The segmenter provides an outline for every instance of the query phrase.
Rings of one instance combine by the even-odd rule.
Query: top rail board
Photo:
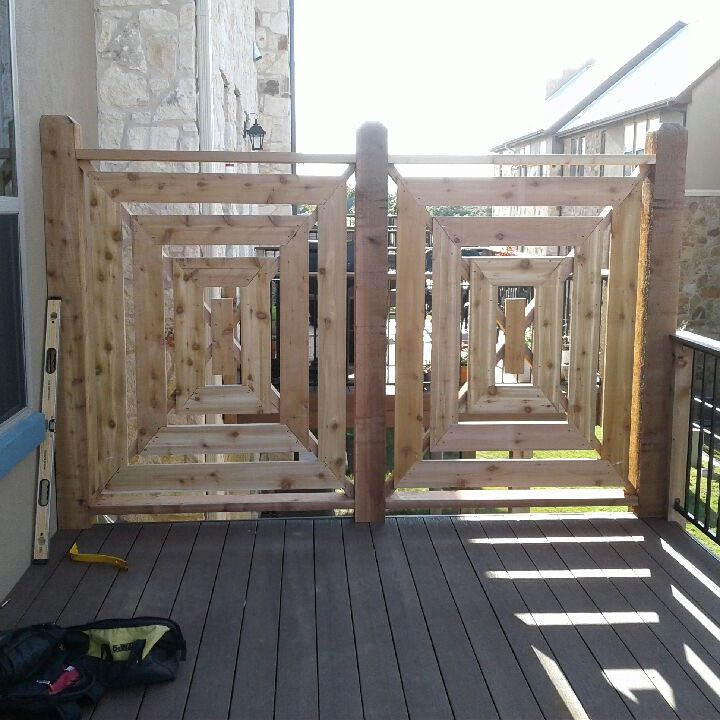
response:
[[[284,152],[189,151],[110,149],[77,149],[76,159],[84,161],[131,162],[205,162],[228,163],[330,164],[354,164],[357,157],[353,154],[315,154]],[[389,161],[393,164],[467,164],[490,165],[564,165],[596,166],[603,165],[634,166],[655,164],[655,155],[597,154],[591,155],[541,154],[533,155],[492,154],[488,155],[389,155]]]
[[[287,152],[243,152],[220,150],[208,151],[142,150],[120,149],[78,149],[76,159],[86,161],[129,162],[202,162],[225,163],[265,163],[288,164],[318,163],[323,164],[355,164],[355,154],[311,154]]]
[[[544,165],[569,165],[592,166],[608,165],[631,166],[655,164],[655,155],[602,154],[588,155],[553,154],[529,154],[525,155],[505,154],[494,154],[490,155],[470,155],[466,156],[446,155],[389,155],[389,162],[396,165],[413,164],[466,164],[489,165],[527,165],[531,166]]]

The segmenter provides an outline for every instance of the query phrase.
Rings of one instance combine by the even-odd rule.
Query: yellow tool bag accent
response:
[[[86,668],[107,688],[125,687],[131,685],[143,685],[175,679],[180,660],[185,660],[186,648],[182,633],[178,625],[170,619],[151,617],[104,620],[84,625],[67,628],[64,644],[81,665]]]

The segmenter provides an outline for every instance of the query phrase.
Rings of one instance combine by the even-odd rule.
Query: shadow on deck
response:
[[[97,525],[79,535],[81,550],[129,556],[130,572],[120,573],[109,567],[78,565],[62,558],[78,534],[66,531],[55,536],[49,564],[28,569],[0,611],[0,628],[51,621],[67,625],[99,618],[145,615],[171,616],[181,624],[188,643],[188,656],[174,684],[108,694],[88,718],[110,718],[293,718],[497,718],[686,719],[709,720],[720,716],[720,564],[676,526],[661,521],[643,522],[629,515],[540,517],[522,518],[401,517],[372,528],[339,518],[162,524]]]

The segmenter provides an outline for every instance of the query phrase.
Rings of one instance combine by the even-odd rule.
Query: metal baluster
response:
[[[696,473],[695,490],[694,510],[693,517],[694,521],[699,524],[700,495],[700,491],[702,479],[702,459],[703,437],[704,406],[705,388],[706,362],[706,354],[702,352],[702,374],[698,423],[699,429],[697,445]]]

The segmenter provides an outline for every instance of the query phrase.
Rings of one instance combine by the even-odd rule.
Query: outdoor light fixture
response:
[[[253,151],[261,151],[263,148],[264,138],[267,132],[258,124],[257,118],[249,129],[247,126],[247,121],[244,122],[243,134],[243,138],[250,137],[251,143],[251,147]]]

